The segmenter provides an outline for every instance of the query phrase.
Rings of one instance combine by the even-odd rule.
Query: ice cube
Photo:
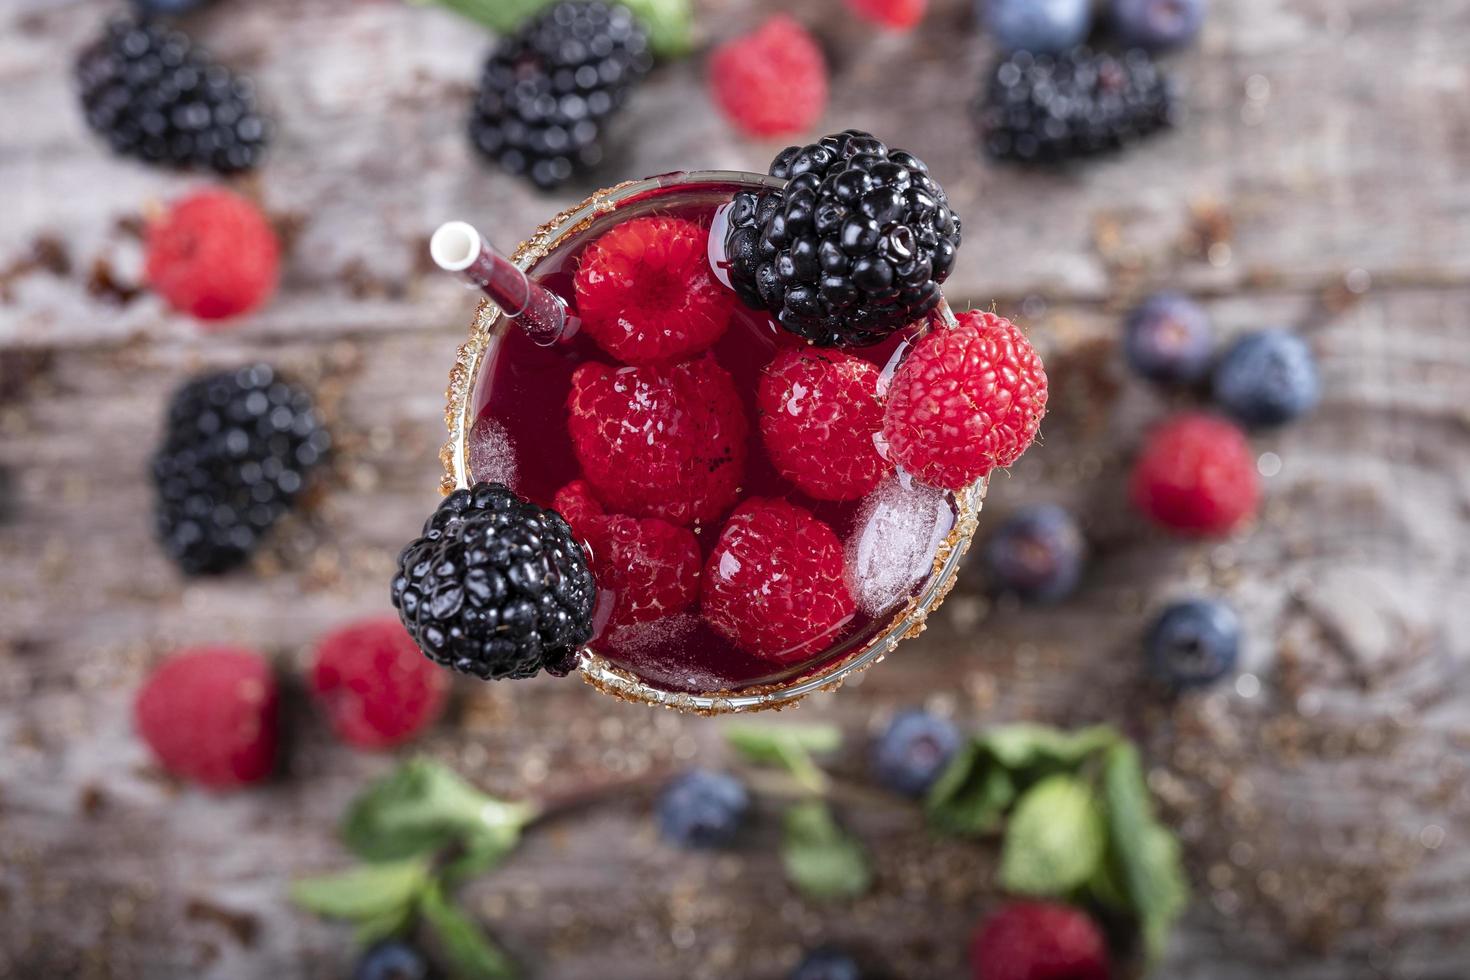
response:
[[[689,613],[680,613],[647,622],[618,627],[610,631],[603,641],[609,649],[626,656],[646,653],[662,647],[669,647],[687,641],[699,624],[699,616]]]
[[[846,544],[847,565],[853,577],[854,593],[861,611],[871,616],[882,616],[907,599],[931,572],[934,557],[954,523],[954,511],[944,491],[925,486],[901,472],[881,483],[865,500],[856,525]]]
[[[468,443],[469,471],[473,482],[485,481],[501,483],[516,490],[517,472],[517,459],[512,441],[504,426],[493,418],[486,416],[476,421],[470,432]]]

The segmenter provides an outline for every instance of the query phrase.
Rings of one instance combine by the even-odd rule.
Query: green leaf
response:
[[[925,803],[927,815],[931,823],[940,829],[953,834],[974,835],[990,833],[999,829],[1005,811],[1015,800],[1016,788],[1010,774],[996,762],[991,753],[976,742],[971,742],[960,749],[929,791]]]
[[[519,832],[485,830],[471,835],[464,842],[461,850],[447,861],[443,868],[444,879],[451,884],[455,884],[482,874],[499,864],[514,848],[519,838]]]
[[[359,946],[368,947],[382,940],[403,935],[408,932],[417,909],[417,902],[404,905],[400,908],[360,921],[354,934]]]
[[[871,874],[866,853],[860,843],[840,828],[824,801],[809,801],[793,805],[785,814],[782,859],[788,879],[807,897],[818,900],[829,900],[858,897],[871,885]]]
[[[459,980],[512,980],[516,974],[514,966],[506,955],[492,942],[479,925],[458,908],[449,902],[439,886],[433,885],[425,890],[419,907],[424,922],[435,934],[453,974]]]
[[[1098,867],[1085,886],[1088,896],[1110,911],[1122,914],[1131,914],[1132,908],[1122,876],[1121,869],[1114,850],[1109,847]]]
[[[832,725],[769,725],[747,723],[726,726],[725,731],[726,742],[752,762],[783,766],[806,790],[819,795],[825,792],[830,781],[812,759],[812,753],[828,753],[840,748],[843,740],[841,730]]]
[[[497,33],[507,33],[512,31],[522,22],[542,7],[549,4],[552,0],[413,0],[421,5],[438,4],[454,11],[491,29]]]
[[[619,0],[640,19],[648,33],[653,51],[661,57],[676,57],[687,53],[693,45],[693,14],[691,0]],[[414,0],[420,4],[437,3],[485,26],[498,33],[509,33],[552,0]]]
[[[1005,889],[1026,895],[1059,896],[1085,883],[1097,870],[1103,857],[1107,836],[1102,810],[1092,790],[1082,780],[1059,774],[1044,780],[1022,794],[1010,819],[1002,849],[999,880]]]
[[[1094,726],[1070,732],[1048,726],[1028,723],[1019,723],[991,728],[983,732],[978,739],[992,754],[999,764],[1011,770],[1019,770],[1034,766],[1050,764],[1062,769],[1072,769],[1092,754],[1118,742],[1121,738],[1111,726]]]
[[[505,854],[517,841],[521,830],[535,813],[528,805],[502,802],[480,792],[443,766],[426,760],[410,760],[362,793],[349,809],[341,831],[349,848],[368,860],[379,861],[429,854],[457,841],[489,853]]]
[[[691,0],[620,0],[642,21],[648,33],[653,51],[662,58],[674,58],[688,53],[693,48],[693,10]]]
[[[1125,742],[1110,748],[1105,756],[1102,780],[1109,838],[1121,872],[1120,877],[1126,895],[1142,929],[1146,953],[1152,962],[1163,953],[1172,924],[1187,904],[1188,894],[1177,838],[1154,819],[1152,802],[1137,750]]]
[[[327,917],[364,922],[402,914],[405,909],[411,909],[428,881],[428,866],[424,860],[407,860],[387,863],[362,865],[345,872],[299,880],[291,888],[292,899],[303,908]]]

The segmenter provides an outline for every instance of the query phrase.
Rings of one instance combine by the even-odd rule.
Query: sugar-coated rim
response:
[[[983,479],[955,494],[956,522],[937,551],[932,572],[922,592],[911,599],[869,643],[836,662],[779,683],[701,694],[671,691],[651,685],[588,648],[579,653],[578,670],[589,685],[620,699],[707,715],[785,708],[820,690],[836,690],[848,676],[883,660],[902,640],[917,637],[925,628],[927,616],[940,606],[956,582],[958,569],[975,533],[988,481]],[[528,273],[566,237],[582,230],[595,219],[636,198],[661,189],[702,185],[737,185],[780,188],[785,181],[768,175],[736,171],[689,171],[626,182],[597,192],[581,203],[554,217],[516,250],[511,261]],[[491,302],[483,299],[476,312],[468,341],[459,348],[447,391],[446,425],[450,436],[440,452],[444,473],[440,491],[446,494],[469,485],[468,437],[474,382],[495,333],[501,311]],[[954,314],[942,299],[938,311],[945,327],[955,326]]]

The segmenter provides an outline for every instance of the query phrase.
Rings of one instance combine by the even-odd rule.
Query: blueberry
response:
[[[1110,0],[1112,26],[1118,37],[1124,44],[1156,49],[1180,46],[1192,40],[1198,33],[1203,23],[1209,0]]]
[[[1040,53],[1057,53],[1072,47],[1085,39],[1091,28],[1092,0],[980,0],[980,17],[999,45],[1007,51],[1024,50]]]
[[[1201,380],[1209,370],[1214,346],[1213,331],[1208,315],[1195,301],[1178,293],[1165,292],[1152,295],[1129,313],[1124,322],[1123,349],[1126,362],[1139,376],[1155,382],[1174,384],[1190,384]]]
[[[428,962],[417,949],[400,940],[386,940],[371,947],[362,955],[352,975],[353,980],[426,980],[431,974]]]
[[[204,6],[210,0],[133,0],[133,4],[140,14],[161,16],[180,15]]]
[[[705,770],[693,770],[676,778],[663,789],[657,804],[657,817],[662,835],[671,842],[685,846],[708,848],[724,846],[733,842],[747,819],[751,806],[749,794],[744,784],[732,775]]]
[[[992,533],[981,554],[992,585],[999,591],[1014,594],[1027,601],[1052,602],[1066,598],[1075,590],[1081,575],[1086,549],[1082,534],[1071,514],[1061,506],[1043,504],[1028,507],[1009,518]]]
[[[1315,359],[1309,347],[1299,336],[1284,330],[1270,329],[1247,334],[1235,342],[1220,359],[1213,374],[1213,394],[1218,406],[1246,427],[1268,427],[1284,424],[1310,411],[1320,399],[1320,381]]]
[[[947,720],[920,709],[911,709],[897,714],[873,745],[872,766],[879,782],[892,791],[911,797],[921,797],[940,775],[959,746],[960,736],[954,725]]]
[[[1239,619],[1233,608],[1222,601],[1211,599],[1194,599],[1176,603],[1164,609],[1150,627],[1145,637],[1145,651],[1149,670],[1156,680],[1176,690],[1207,686],[1234,669],[1238,657],[1241,629]]]
[[[853,957],[841,950],[829,947],[821,947],[808,952],[789,975],[787,980],[862,980],[862,971]]]

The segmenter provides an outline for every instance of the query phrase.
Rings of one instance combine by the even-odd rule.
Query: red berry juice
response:
[[[841,502],[815,501],[777,474],[762,444],[755,403],[761,372],[781,349],[804,344],[764,314],[738,303],[728,330],[712,349],[715,359],[732,377],[744,403],[750,430],[748,462],[739,497],[780,497],[805,508],[830,527],[845,544],[850,589],[858,599],[857,609],[824,649],[800,664],[783,665],[743,651],[701,621],[697,604],[686,613],[634,628],[643,632],[613,648],[595,638],[590,646],[601,656],[653,686],[670,691],[708,694],[784,682],[838,661],[864,647],[910,603],[932,576],[934,558],[957,519],[953,497],[912,483],[901,473],[888,479],[866,499]],[[548,507],[558,489],[582,476],[567,429],[567,402],[573,370],[585,361],[617,363],[584,333],[543,348],[502,317],[481,365],[471,405],[474,424],[468,437],[471,478],[507,481],[518,494]],[[693,220],[709,228],[717,211],[741,187],[704,184],[661,189],[624,203],[577,234],[567,236],[531,270],[531,277],[575,306],[573,282],[581,253],[596,237],[623,220],[653,214]],[[887,370],[884,381],[918,330],[910,328],[876,346],[849,351]],[[691,526],[706,560],[720,532],[725,514],[718,522]]]

